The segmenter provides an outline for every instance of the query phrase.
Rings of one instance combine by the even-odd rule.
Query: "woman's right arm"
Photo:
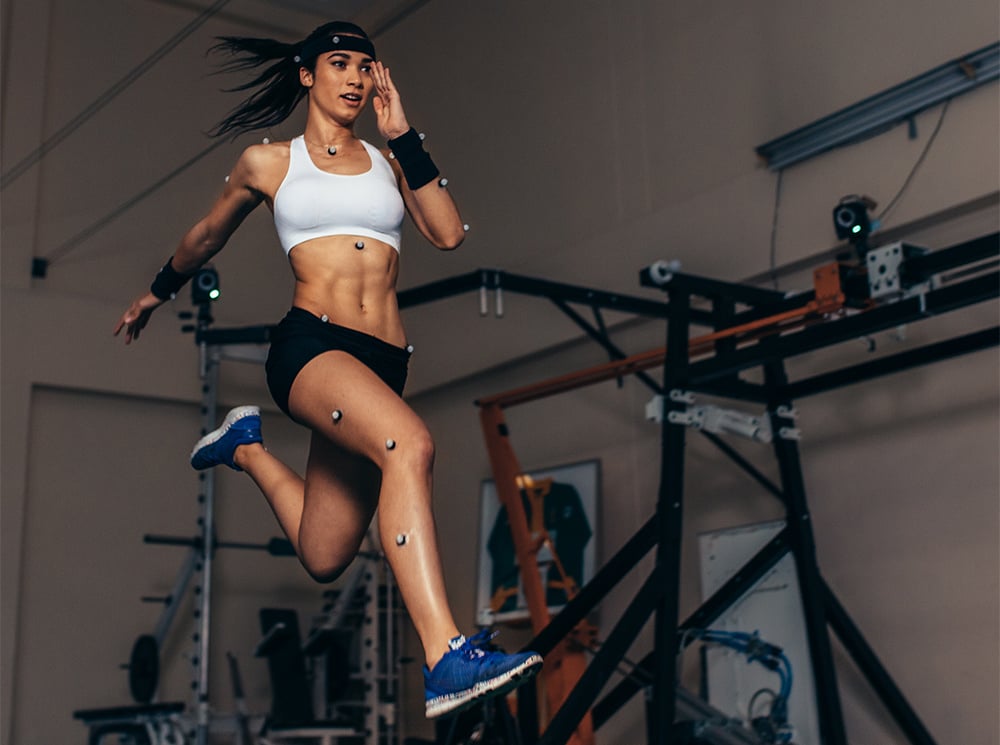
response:
[[[251,146],[243,154],[227,179],[223,192],[206,215],[187,231],[168,263],[175,273],[190,277],[224,247],[227,241],[249,213],[263,201],[265,195],[257,185],[260,181],[260,170],[263,165],[261,146]],[[124,329],[126,345],[138,339],[142,330],[148,322],[154,310],[167,300],[149,291],[134,300],[118,321],[113,332],[116,336]]]

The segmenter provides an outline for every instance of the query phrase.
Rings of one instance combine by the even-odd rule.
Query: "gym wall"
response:
[[[756,161],[754,146],[996,40],[999,12],[994,2],[801,4],[788,2],[667,4],[645,0],[491,4],[433,0],[379,37],[412,119],[424,132],[472,229],[459,252],[439,255],[406,231],[401,288],[485,267],[638,295],[637,271],[658,259],[679,259],[688,272],[734,281],[767,275],[774,257],[781,290],[808,288],[809,277],[779,270],[829,254],[836,245],[829,211],[845,193],[870,193],[883,207],[902,186],[939,120],[939,107],[917,116],[915,140],[902,128],[787,170],[775,220],[777,177]],[[86,742],[72,710],[128,703],[124,662],[135,635],[155,622],[156,610],[137,600],[170,584],[182,551],[142,545],[143,533],[195,531],[197,479],[185,460],[200,425],[197,351],[170,309],[163,309],[138,344],[126,349],[109,331],[131,297],[144,288],[185,229],[204,212],[239,152],[252,138],[221,147],[55,262],[45,280],[30,277],[31,257],[46,255],[210,143],[201,134],[233,104],[202,55],[215,34],[301,35],[323,20],[247,2],[214,19],[2,195],[0,329],[2,348],[2,614],[0,618],[0,739],[17,745]],[[803,462],[823,573],[939,741],[997,743],[998,656],[997,355],[992,350],[801,402]],[[472,399],[607,359],[548,303],[508,296],[505,319],[481,318],[472,296],[408,310],[404,319],[416,350],[408,396],[437,439],[436,508],[448,585],[460,624],[473,624],[479,484],[490,475]],[[3,163],[13,163],[61,126],[195,15],[187,2],[8,0],[3,4]],[[510,414],[515,444],[527,469],[601,458],[599,559],[610,557],[651,514],[659,478],[658,429],[641,418],[648,391],[629,378],[540,402]],[[935,250],[997,230],[998,88],[995,83],[951,102],[934,145],[885,228]],[[682,613],[697,605],[696,533],[780,515],[775,502],[696,435],[689,438]],[[320,595],[293,561],[246,553],[221,557],[215,650],[248,656],[257,635],[255,608],[279,601],[307,611]],[[291,279],[263,209],[217,260],[225,293],[215,312],[221,327],[275,322],[287,307]],[[269,447],[301,466],[305,435],[271,406],[257,367],[224,365],[221,404],[262,403]],[[264,541],[278,530],[261,499],[239,474],[220,475],[220,535]],[[840,671],[850,739],[862,745],[904,742],[846,659]],[[877,356],[996,323],[995,302],[876,339]],[[184,613],[178,619],[161,700],[188,698]],[[662,344],[661,325],[613,317],[612,339],[629,352]],[[642,712],[634,703],[598,734],[601,745],[642,741]],[[409,667],[402,731],[426,737],[417,665]],[[873,358],[861,341],[794,362],[803,371]],[[598,621],[605,632],[634,593],[645,564],[602,606]],[[268,706],[266,673],[248,661],[243,671],[254,711]],[[758,445],[733,443],[766,471],[774,463]],[[219,709],[231,708],[224,679],[213,684]],[[652,640],[648,627],[631,654],[640,658]],[[294,120],[272,136],[296,134]],[[516,629],[501,638],[516,647]]]

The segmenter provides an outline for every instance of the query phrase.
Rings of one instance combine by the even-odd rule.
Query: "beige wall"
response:
[[[403,256],[404,287],[484,266],[636,294],[636,271],[657,258],[680,258],[688,271],[735,281],[768,270],[776,177],[756,163],[753,146],[996,39],[999,12],[993,2],[944,3],[703,3],[681,7],[647,0],[487,4],[434,0],[381,37],[412,120],[425,130],[473,229],[462,252],[434,256],[409,234]],[[233,102],[217,95],[201,54],[213,34],[304,32],[313,22],[299,17],[249,22],[233,5],[85,128],[2,195],[2,588],[1,739],[16,745],[85,741],[72,710],[127,701],[122,663],[135,636],[156,619],[137,597],[169,585],[181,554],[141,544],[142,533],[194,531],[197,479],[182,462],[198,429],[196,349],[165,311],[140,346],[127,350],[110,338],[110,325],[217,189],[239,147],[224,147],[71,253],[42,281],[30,280],[26,267],[207,143],[199,135]],[[801,402],[804,465],[824,574],[939,741],[997,743],[997,378],[997,356],[992,350]],[[437,510],[449,588],[462,625],[474,620],[475,499],[488,470],[472,399],[604,359],[547,303],[508,296],[506,319],[479,319],[472,296],[407,312],[415,356],[410,399],[438,437]],[[3,6],[3,163],[19,159],[192,17],[191,6],[170,2],[6,0]],[[621,390],[609,383],[510,412],[512,431],[526,469],[597,457],[602,463],[600,555],[607,558],[650,515],[658,481],[657,431],[641,419],[647,390],[628,380]],[[998,105],[995,84],[954,101],[923,167],[885,227],[896,229],[932,218],[911,240],[936,249],[997,229]],[[791,169],[784,175],[775,246],[779,267],[830,251],[834,243],[829,210],[844,193],[866,192],[885,205],[901,186],[940,115],[937,108],[918,117],[915,142],[901,129]],[[320,596],[293,561],[227,555],[219,568],[217,656],[229,648],[242,655],[253,707],[267,706],[267,679],[248,657],[256,636],[256,608],[279,600],[308,611]],[[698,437],[690,437],[682,613],[695,607],[699,593],[692,536],[701,531],[776,517],[776,504]],[[222,326],[272,322],[287,305],[287,278],[264,213],[253,218],[218,262],[228,292],[217,313]],[[245,480],[221,476],[220,532],[235,539],[264,540],[277,528]],[[863,745],[903,741],[847,662],[840,671],[851,742]],[[908,329],[906,342],[879,336],[879,355],[996,323],[994,303]],[[224,404],[267,400],[257,367],[227,364],[221,394]],[[297,466],[304,459],[303,433],[268,409],[268,443]],[[179,622],[162,698],[187,698],[185,624]],[[793,362],[796,373],[868,358],[860,341]],[[615,341],[630,352],[662,343],[658,324],[638,324],[616,329]],[[641,712],[630,706],[601,737],[608,744],[641,740]],[[638,577],[622,583],[600,613],[605,632],[637,587]],[[403,727],[426,735],[414,668]],[[737,442],[764,470],[774,469],[768,452]],[[224,676],[213,689],[220,709],[230,705]],[[809,281],[788,275],[783,290]],[[645,653],[649,629],[631,657]]]

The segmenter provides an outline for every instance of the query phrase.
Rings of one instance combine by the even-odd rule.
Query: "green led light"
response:
[[[217,289],[213,289],[209,294],[210,298],[214,300],[219,298],[220,294],[221,294],[219,290]]]
[[[861,226],[859,225],[855,225],[852,229],[852,233],[857,233],[861,232]]]

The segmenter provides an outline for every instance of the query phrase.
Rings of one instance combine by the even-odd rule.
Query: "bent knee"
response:
[[[334,582],[342,575],[354,560],[355,553],[345,557],[335,555],[315,556],[303,556],[301,562],[312,579],[318,583],[327,584]]]
[[[398,440],[394,439],[391,443],[386,443],[392,457],[387,459],[387,465],[391,464],[393,460],[404,462],[409,469],[430,471],[433,466],[435,455],[435,445],[432,437],[427,429],[421,429],[407,433],[402,434]]]
[[[339,563],[309,562],[303,561],[303,565],[309,575],[315,582],[323,584],[328,584],[337,580],[345,571],[349,563]]]

